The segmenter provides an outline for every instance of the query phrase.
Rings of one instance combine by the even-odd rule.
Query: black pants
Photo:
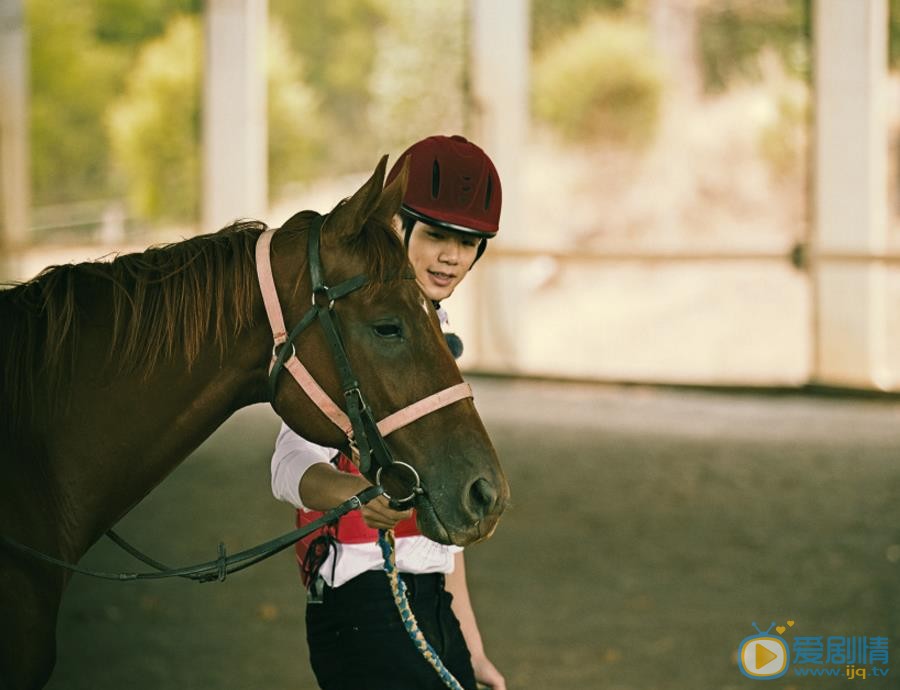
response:
[[[327,690],[437,690],[445,687],[439,676],[410,640],[392,598],[386,575],[380,571],[369,571],[338,588],[325,588],[323,604],[307,604],[306,614],[307,634],[311,665],[321,688]],[[419,575],[402,574],[411,607],[426,638],[446,666],[464,688],[474,690],[476,686],[469,653],[456,618],[451,609],[452,596],[444,589],[444,576],[439,574]]]

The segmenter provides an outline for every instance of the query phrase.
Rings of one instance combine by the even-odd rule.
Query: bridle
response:
[[[463,399],[473,397],[468,383],[460,383],[441,390],[407,406],[377,422],[361,391],[344,348],[333,314],[335,302],[367,284],[366,274],[359,274],[332,287],[326,285],[320,254],[321,235],[328,216],[319,216],[308,230],[308,261],[312,290],[311,306],[292,329],[287,333],[273,277],[271,263],[271,243],[277,228],[269,228],[261,234],[256,245],[256,264],[259,283],[274,342],[269,369],[269,402],[274,403],[278,380],[282,369],[286,369],[309,398],[329,420],[343,432],[363,476],[370,472],[373,459],[377,466],[375,484],[381,486],[382,474],[389,469],[402,469],[411,476],[412,492],[406,497],[388,497],[396,504],[411,505],[417,497],[425,493],[418,472],[408,463],[395,460],[385,440],[387,435],[430,413]],[[315,319],[319,321],[338,371],[346,407],[346,413],[329,397],[298,358],[294,341]]]

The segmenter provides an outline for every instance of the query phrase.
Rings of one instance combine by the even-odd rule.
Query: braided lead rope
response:
[[[420,629],[407,599],[405,582],[401,579],[396,565],[394,545],[394,535],[393,530],[379,530],[378,544],[381,549],[384,560],[384,569],[388,577],[393,597],[402,621],[409,637],[425,659],[438,674],[445,686],[453,690],[463,690],[462,686],[444,665],[439,656],[428,642]]]

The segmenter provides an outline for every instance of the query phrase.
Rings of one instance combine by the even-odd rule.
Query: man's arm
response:
[[[317,445],[304,439],[282,423],[276,442],[271,462],[271,486],[274,497],[290,504],[297,508],[313,508],[302,501],[299,491],[301,480],[309,468],[319,465],[331,467],[330,460],[337,454],[337,450]],[[343,499],[333,505],[339,504]]]
[[[334,508],[352,496],[369,487],[370,483],[362,476],[339,471],[330,462],[337,450],[316,445],[304,439],[283,424],[277,440],[271,463],[271,481],[273,496],[300,509],[323,511]],[[370,528],[391,529],[400,521],[411,516],[411,510],[403,511],[392,510],[383,496],[378,496],[360,509],[363,519]]]

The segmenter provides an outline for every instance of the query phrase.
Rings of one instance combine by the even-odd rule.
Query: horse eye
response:
[[[402,337],[402,329],[398,324],[389,322],[385,323],[381,323],[373,325],[373,329],[378,336],[384,338],[398,338]]]

